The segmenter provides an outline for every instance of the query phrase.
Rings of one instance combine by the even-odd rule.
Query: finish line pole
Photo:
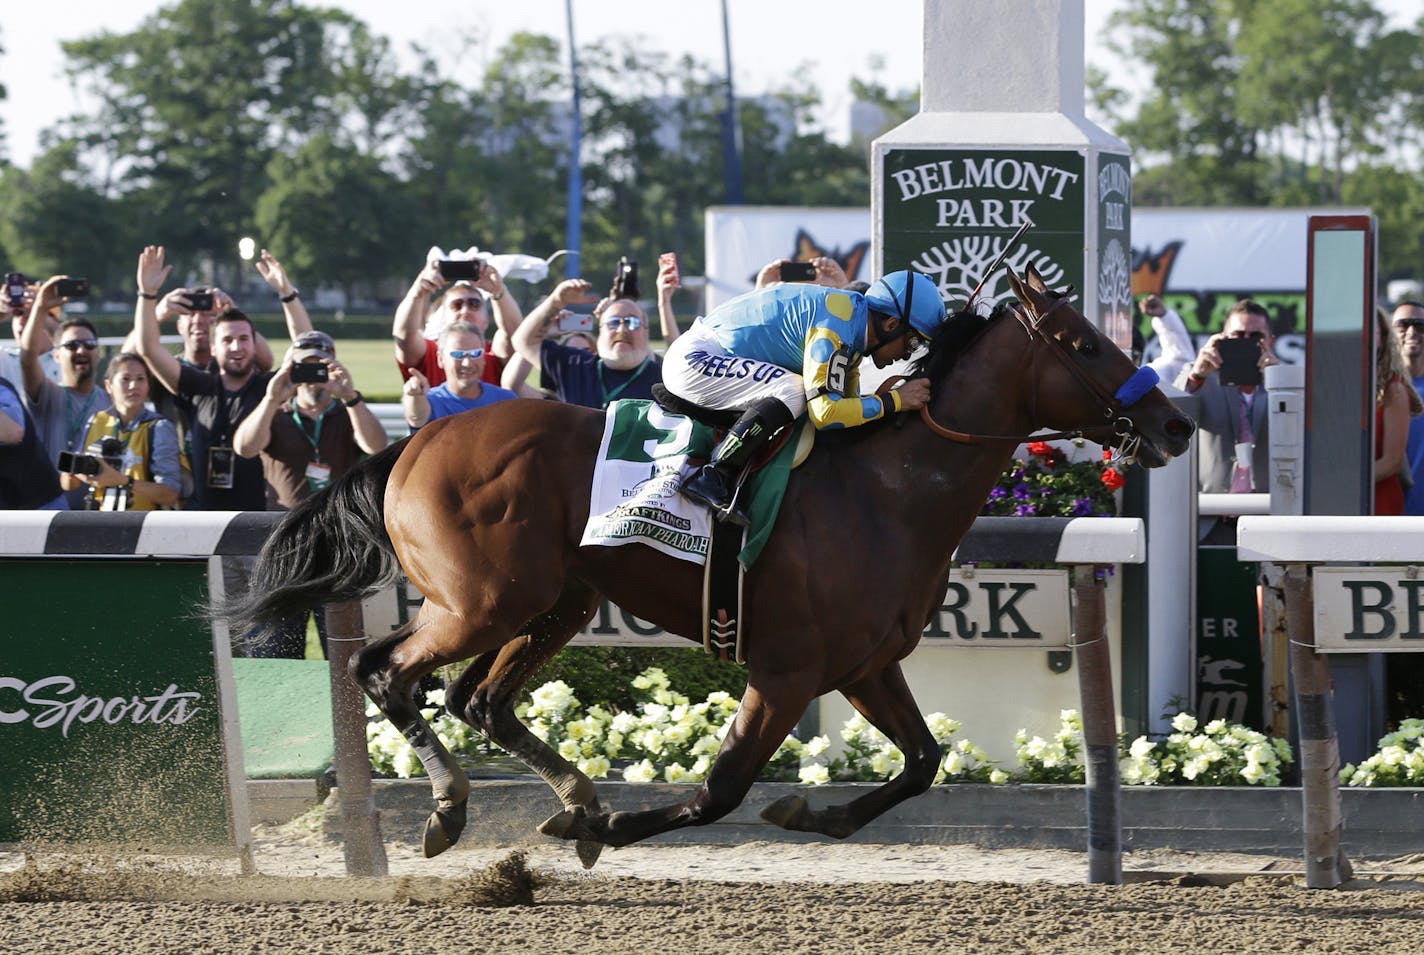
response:
[[[1110,651],[1106,630],[1104,565],[1078,564],[1072,570],[1076,603],[1073,614],[1073,641],[1078,673],[1083,720],[1088,843],[1089,883],[1122,884],[1121,837],[1121,802],[1116,721]]]

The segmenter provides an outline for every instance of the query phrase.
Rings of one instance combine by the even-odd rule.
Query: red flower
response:
[[[1102,449],[1102,458],[1104,461],[1108,461],[1112,460],[1112,456],[1113,452],[1111,448],[1106,448],[1106,447]]]
[[[1101,477],[1102,483],[1111,490],[1117,490],[1124,486],[1125,482],[1123,475],[1114,468],[1109,467],[1104,469]]]
[[[1055,449],[1047,442],[1039,441],[1027,443],[1027,450],[1032,454],[1036,456],[1047,457],[1051,455]]]

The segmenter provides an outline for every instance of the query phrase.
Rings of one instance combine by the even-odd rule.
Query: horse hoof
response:
[[[423,836],[423,850],[426,858],[431,858],[440,854],[455,844],[463,830],[466,819],[466,802],[462,801],[434,811],[427,821]]]
[[[802,822],[809,813],[809,807],[807,801],[799,795],[788,795],[772,803],[763,809],[760,814],[763,819],[781,828],[790,830],[800,828],[797,823]]]
[[[575,828],[581,828],[581,823],[585,815],[585,810],[581,805],[561,810],[548,818],[537,827],[539,832],[545,835],[557,838],[570,839],[578,839]]]
[[[604,844],[593,840],[579,839],[576,842],[576,853],[584,869],[591,869],[598,860],[604,848]]]

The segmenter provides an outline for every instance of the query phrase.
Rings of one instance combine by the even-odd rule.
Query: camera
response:
[[[620,257],[614,276],[610,298],[638,300],[641,296],[638,281],[638,269],[637,262],[624,257]]]
[[[213,292],[209,289],[198,289],[187,293],[186,297],[189,303],[189,307],[195,312],[203,312],[212,311],[215,306],[215,300]]]
[[[450,281],[464,280],[477,281],[481,275],[484,263],[482,259],[477,258],[468,260],[453,260],[445,259],[440,261],[439,268],[443,277]]]
[[[312,383],[323,383],[329,381],[329,368],[324,362],[316,361],[303,361],[292,364],[290,380],[295,384]]]
[[[1263,374],[1259,364],[1261,357],[1261,344],[1258,340],[1246,338],[1242,339],[1225,338],[1217,342],[1217,349],[1223,361],[1219,372],[1221,384],[1228,386],[1260,386],[1263,382]]]
[[[783,263],[780,268],[781,280],[785,282],[811,282],[815,280],[817,273],[815,263],[794,261]]]
[[[58,295],[68,298],[85,297],[89,295],[89,280],[85,278],[63,278],[56,283],[55,290]]]
[[[76,475],[97,476],[102,470],[102,464],[106,463],[118,470],[122,470],[123,444],[116,437],[108,436],[90,445],[84,453],[64,451],[58,453],[57,469],[62,472]]]
[[[26,289],[26,278],[22,273],[16,272],[7,273],[6,282],[6,290],[9,306],[13,309],[22,308]]]

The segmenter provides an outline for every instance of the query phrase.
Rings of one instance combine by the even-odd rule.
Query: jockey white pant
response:
[[[807,401],[802,376],[772,363],[728,354],[711,330],[698,320],[669,346],[663,360],[663,379],[666,387],[680,397],[705,407],[717,409],[743,408],[758,398],[775,397],[787,406],[796,418],[805,411]]]

